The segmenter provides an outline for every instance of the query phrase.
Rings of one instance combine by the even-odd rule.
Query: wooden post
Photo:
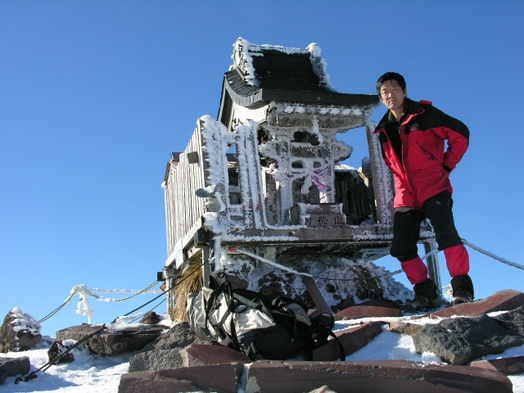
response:
[[[333,316],[333,312],[322,295],[313,278],[309,276],[301,275],[301,278],[303,283],[307,289],[313,300],[313,301],[317,308],[317,311],[311,316],[314,316],[326,312]]]
[[[205,287],[209,287],[210,279],[210,273],[211,271],[209,259],[210,253],[209,247],[208,245],[204,245],[203,247],[202,245],[202,266],[203,280],[203,284]]]

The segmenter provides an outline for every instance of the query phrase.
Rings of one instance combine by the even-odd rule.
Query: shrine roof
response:
[[[335,91],[325,69],[325,62],[320,55],[320,48],[313,43],[304,49],[265,45],[254,45],[240,38],[235,45],[233,56],[234,63],[224,77],[223,88],[235,103],[248,108],[257,108],[265,105],[271,101],[282,101],[309,104],[347,106],[374,105],[378,104],[378,96],[367,94],[348,94]]]

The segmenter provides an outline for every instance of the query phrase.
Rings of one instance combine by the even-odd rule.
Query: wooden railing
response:
[[[164,188],[166,228],[168,255],[168,265],[175,260],[177,252],[181,252],[181,247],[183,247],[201,226],[201,218],[205,211],[205,202],[203,198],[197,197],[195,193],[197,189],[205,187],[205,164],[202,147],[202,135],[199,123],[184,151],[180,153],[173,153],[168,165],[164,182]],[[178,266],[182,261],[177,261]]]

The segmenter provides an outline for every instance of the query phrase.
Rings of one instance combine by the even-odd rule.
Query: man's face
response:
[[[385,106],[392,111],[399,110],[401,111],[403,109],[404,99],[406,96],[406,91],[400,86],[396,80],[388,80],[381,85],[380,92],[380,97]]]

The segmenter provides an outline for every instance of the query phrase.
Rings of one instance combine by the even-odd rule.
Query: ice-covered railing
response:
[[[205,200],[196,196],[196,190],[206,187],[206,168],[208,164],[204,158],[202,129],[209,123],[208,117],[204,116],[197,121],[197,126],[183,152],[172,154],[172,158],[169,162],[163,184],[164,190],[168,256],[168,265],[177,258],[181,258],[182,249],[201,226],[201,218],[205,211]]]

